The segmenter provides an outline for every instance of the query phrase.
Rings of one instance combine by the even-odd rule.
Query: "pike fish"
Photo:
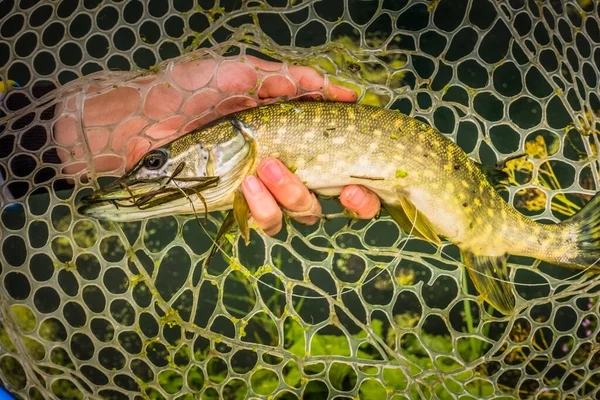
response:
[[[343,187],[350,184],[363,185],[378,195],[383,206],[402,229],[438,246],[444,238],[460,248],[470,276],[483,299],[506,315],[516,307],[507,266],[507,255],[529,256],[569,268],[585,268],[595,265],[600,257],[600,197],[599,193],[575,216],[559,224],[540,224],[524,216],[504,201],[495,188],[495,181],[502,175],[497,170],[490,171],[472,160],[453,142],[430,126],[396,111],[365,105],[329,102],[289,102],[257,107],[228,115],[149,152],[128,172],[116,181],[84,198],[80,214],[115,221],[126,221],[167,215],[230,210],[218,235],[237,223],[246,240],[249,234],[249,211],[240,189],[244,177],[254,173],[259,160],[269,156],[278,157],[315,193],[327,196],[339,195]]]

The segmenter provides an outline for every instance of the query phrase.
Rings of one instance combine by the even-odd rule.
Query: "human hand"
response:
[[[149,150],[224,115],[254,106],[281,96],[296,96],[309,92],[305,97],[313,99],[323,96],[326,100],[356,101],[356,93],[340,86],[328,85],[318,72],[306,66],[289,65],[283,72],[283,64],[266,61],[250,56],[245,61],[227,60],[218,63],[212,58],[184,62],[174,66],[169,73],[174,85],[165,82],[158,76],[147,76],[127,83],[95,97],[89,97],[84,102],[82,122],[96,172],[112,171],[123,167],[123,154],[125,154],[125,170],[129,169]],[[276,234],[281,228],[282,206],[292,213],[305,214],[294,219],[307,224],[316,223],[321,212],[320,204],[299,179],[277,160],[264,160],[258,167],[258,177],[248,177],[244,183],[243,190],[257,225],[270,235]],[[90,166],[84,159],[84,144],[78,142],[77,128],[79,121],[66,114],[55,123],[54,132],[56,143],[64,147],[57,152],[67,166],[62,170],[67,174],[74,174]],[[380,210],[379,200],[371,191],[352,184],[343,190],[340,197],[342,204],[361,218],[372,218]],[[274,165],[281,167],[284,175],[281,181],[274,179],[270,172]],[[66,110],[75,111],[74,98],[66,104]],[[260,191],[256,193],[249,191],[253,183]],[[87,93],[92,93],[99,88],[91,87]],[[248,95],[255,90],[256,96]]]
[[[272,236],[278,233],[282,227],[282,211],[280,206],[285,208],[298,222],[306,224],[314,224],[319,220],[321,213],[321,207],[318,201],[296,175],[275,158],[265,158],[259,164],[257,170],[257,177],[253,175],[246,177],[242,185],[242,191],[248,203],[251,214],[258,226],[268,235]],[[340,200],[343,206],[356,213],[359,218],[366,219],[372,218],[379,212],[380,206],[379,198],[371,191],[361,186],[355,185],[348,185],[341,191]]]
[[[354,91],[328,83],[316,70],[305,66],[289,65],[284,70],[284,64],[267,61],[247,55],[244,60],[237,58],[225,59],[220,62],[212,58],[181,62],[154,75],[143,76],[133,79],[131,72],[113,73],[108,91],[98,95],[94,79],[83,104],[83,110],[80,122],[70,112],[76,111],[76,95],[66,101],[63,114],[54,125],[54,137],[59,146],[58,153],[65,165],[63,173],[74,174],[91,167],[85,159],[86,148],[78,133],[78,127],[83,127],[93,162],[95,172],[115,171],[121,168],[128,170],[147,152],[221,116],[256,106],[282,96],[343,101],[355,101],[357,96]],[[102,79],[99,84],[107,85]]]

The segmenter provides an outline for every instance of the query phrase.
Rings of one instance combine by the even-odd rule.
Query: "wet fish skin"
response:
[[[169,162],[158,172],[145,170],[142,159],[123,181],[145,178],[151,173],[167,176],[182,162],[186,165],[180,172],[182,177],[219,176],[221,180],[216,188],[203,191],[204,202],[195,201],[195,211],[184,199],[145,212],[113,211],[104,215],[112,219],[201,211],[205,202],[209,211],[231,209],[243,178],[254,171],[259,160],[269,156],[277,157],[300,177],[311,191],[328,196],[339,195],[343,187],[350,184],[361,184],[376,193],[384,206],[403,229],[436,244],[442,243],[438,237],[443,237],[460,247],[471,277],[482,296],[502,312],[509,313],[516,306],[506,267],[506,254],[527,256],[570,267],[584,267],[596,253],[600,258],[600,198],[594,198],[580,217],[555,225],[539,224],[521,214],[504,201],[476,163],[469,158],[455,143],[429,125],[395,111],[370,106],[346,103],[312,102],[292,102],[262,106],[232,114],[187,134],[160,148],[168,156]],[[238,200],[237,220],[248,213]]]
[[[230,117],[240,121],[257,142],[259,160],[268,156],[275,156],[292,169],[310,189],[320,194],[337,195],[347,184],[360,184],[373,190],[385,204],[397,204],[398,192],[407,197],[435,228],[436,233],[459,245],[476,253],[501,254],[516,250],[519,254],[560,262],[568,261],[571,232],[555,225],[541,225],[524,216],[504,201],[479,168],[454,142],[428,125],[398,112],[370,106],[341,103],[314,102],[310,103],[288,103],[243,111]]]

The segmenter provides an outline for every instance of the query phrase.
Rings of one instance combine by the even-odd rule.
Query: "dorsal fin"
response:
[[[475,164],[481,171],[486,177],[489,183],[496,188],[499,186],[503,186],[509,184],[509,176],[506,172],[499,168],[493,167],[488,166],[474,161]]]

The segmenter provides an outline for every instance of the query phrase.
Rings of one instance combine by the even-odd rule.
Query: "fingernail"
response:
[[[350,204],[355,207],[358,207],[363,205],[366,198],[366,194],[359,186],[355,186],[351,188],[350,188],[348,193],[347,191],[347,199]]]
[[[244,186],[249,194],[252,195],[257,195],[261,193],[262,193],[263,189],[261,184],[258,180],[254,175],[249,175],[244,181]]]
[[[264,178],[273,184],[279,184],[284,178],[284,172],[278,162],[274,160],[268,160],[264,165],[261,171]]]

